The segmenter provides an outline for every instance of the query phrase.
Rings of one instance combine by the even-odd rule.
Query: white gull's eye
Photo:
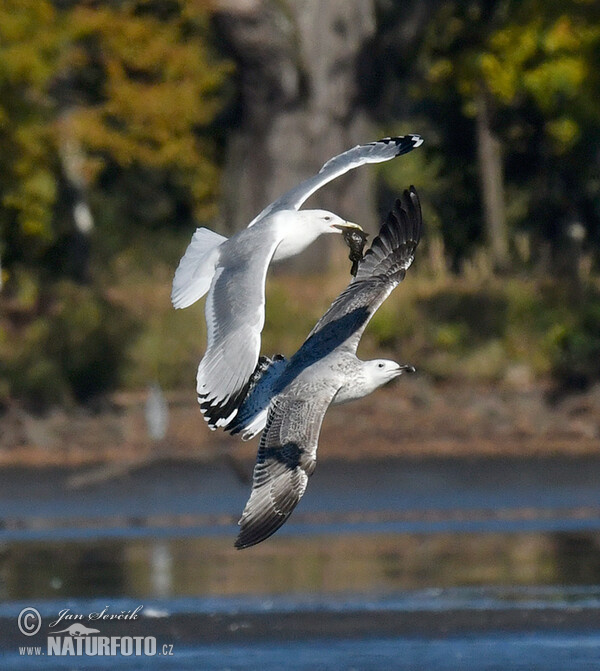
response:
[[[384,364],[383,363],[379,363],[378,366],[379,368],[383,368],[384,366]]]
[[[324,215],[324,219],[325,221],[329,221],[331,220],[331,216],[327,215],[325,217]]]

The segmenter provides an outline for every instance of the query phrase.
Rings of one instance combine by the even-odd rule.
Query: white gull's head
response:
[[[332,233],[347,233],[351,231],[362,232],[362,228],[358,225],[343,219],[334,213],[324,210],[290,210],[277,213],[272,217],[281,240],[272,259],[278,260],[290,257],[302,251],[310,244],[323,234]]]
[[[331,233],[343,233],[344,231],[352,229],[357,230],[363,230],[359,225],[345,220],[334,213],[320,209],[295,211],[296,219],[296,225],[300,224],[306,228],[312,229],[320,234]]]

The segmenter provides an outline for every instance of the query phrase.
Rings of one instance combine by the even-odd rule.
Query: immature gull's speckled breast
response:
[[[349,233],[361,231],[360,227],[324,210],[298,210],[308,197],[331,180],[363,164],[383,162],[410,151],[423,142],[419,135],[408,135],[402,137],[388,138],[351,149],[329,160],[318,173],[292,189],[266,208],[244,229],[228,239],[205,228],[197,229],[178,267],[173,282],[172,301],[175,308],[184,308],[192,304],[208,292],[205,308],[207,328],[207,348],[197,372],[197,392],[202,411],[211,428],[225,425],[234,418],[240,402],[246,394],[248,381],[256,367],[260,350],[260,337],[264,322],[265,284],[266,273],[271,260],[289,257],[300,252],[323,233]]]
[[[405,275],[414,258],[422,227],[421,210],[416,192],[412,186],[396,204],[372,245],[358,266],[356,276],[319,321],[298,352],[288,361],[279,356],[272,360],[263,358],[251,379],[249,391],[236,416],[225,428],[233,433],[244,431],[244,438],[250,438],[264,427],[260,440],[251,493],[239,523],[241,528],[235,546],[242,548],[259,543],[275,532],[288,518],[304,493],[309,477],[315,469],[318,438],[325,413],[331,403],[342,403],[363,397],[405,371],[414,371],[414,367],[387,360],[362,361],[356,357],[357,347],[368,321]]]

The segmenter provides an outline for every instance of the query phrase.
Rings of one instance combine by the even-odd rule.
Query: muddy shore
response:
[[[482,456],[589,455],[600,451],[600,384],[584,392],[553,399],[549,389],[542,385],[522,385],[476,386],[458,383],[439,385],[420,377],[410,377],[389,386],[358,402],[329,409],[323,426],[319,452],[319,460],[331,458],[362,459],[396,456],[419,457],[446,456]],[[225,451],[241,461],[253,460],[257,441],[244,443],[221,432],[209,432],[200,415],[193,390],[165,393],[169,409],[169,423],[166,435],[160,442],[149,438],[144,412],[146,393],[118,393],[92,407],[53,410],[43,415],[35,415],[16,405],[6,408],[0,416],[0,466],[26,466],[124,464],[165,458],[211,460]]]

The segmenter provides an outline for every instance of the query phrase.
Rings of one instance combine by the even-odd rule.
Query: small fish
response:
[[[363,251],[367,240],[368,234],[362,230],[356,229],[348,229],[342,233],[344,240],[350,249],[349,259],[352,260],[351,275],[355,276],[357,272],[359,263],[363,257]]]

